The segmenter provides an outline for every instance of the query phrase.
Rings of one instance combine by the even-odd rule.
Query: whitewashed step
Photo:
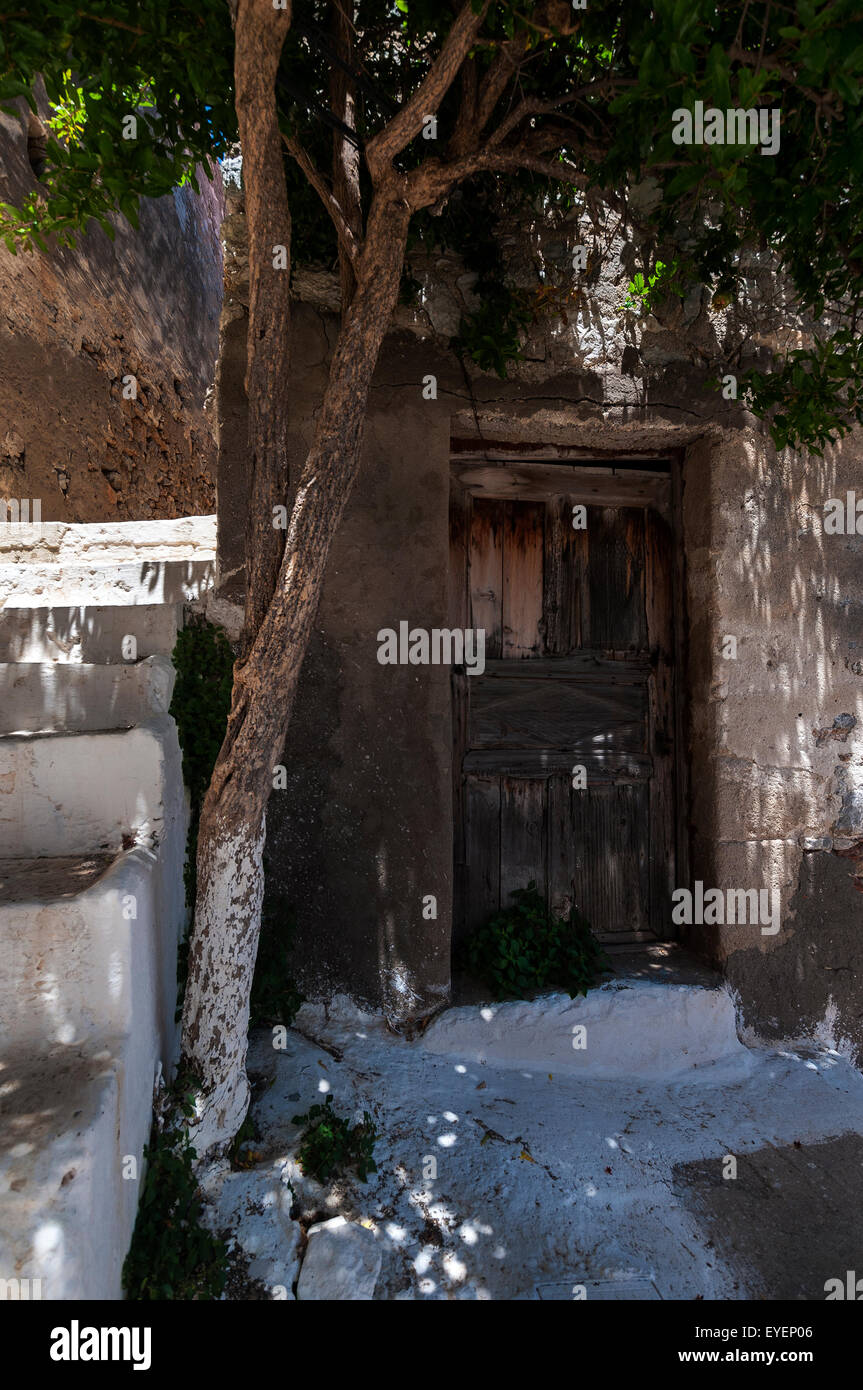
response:
[[[458,1055],[475,1063],[517,1068],[532,1067],[563,1074],[576,1072],[586,1078],[669,1078],[723,1063],[746,1069],[751,1055],[738,1038],[734,1001],[727,989],[635,979],[609,982],[573,1000],[559,993],[528,1002],[519,1001],[451,1009],[432,1022],[423,1036],[423,1046],[432,1053]]]
[[[41,1297],[53,1300],[120,1299],[122,1265],[133,1230],[150,1122],[153,1085],[159,1066],[168,1074],[176,1054],[176,953],[185,918],[181,867],[185,820],[151,847],[140,845],[119,854],[0,861],[0,1270],[5,1278],[41,1282]]]
[[[181,604],[120,604],[115,605],[8,607],[0,609],[0,663],[54,662],[127,665],[124,653],[133,650],[137,661],[155,655],[171,656],[181,622]],[[128,637],[134,639],[134,649],[128,641]]]
[[[137,845],[120,853],[23,860],[0,859],[0,1047],[7,1049],[29,1045],[34,1052],[56,1044],[80,1047],[96,1035],[124,1036],[136,1019],[160,1016],[164,1025],[172,1019],[176,980],[175,949],[184,914],[181,899],[167,902],[162,881],[167,861],[153,846]],[[174,961],[170,969],[161,966],[173,950]]]
[[[104,567],[133,562],[214,558],[216,546],[216,515],[206,515],[166,520],[89,523],[74,524],[58,522],[34,524],[6,524],[0,528],[0,564],[69,565],[93,564]]]
[[[160,1063],[167,1074],[176,1054],[176,948],[184,922],[182,883],[170,841],[154,852],[139,845],[107,862],[101,858],[0,862],[0,986],[0,1132],[7,1142],[0,1142],[0,1268],[7,1279],[41,1280],[41,1297],[49,1300],[120,1299],[122,1265],[133,1231],[150,1123],[153,1086]]]
[[[108,566],[101,563],[83,564],[0,564],[0,608],[14,608],[174,604],[194,601],[214,586],[215,558],[208,557],[199,559],[146,559]]]
[[[0,740],[0,846],[7,857],[51,857],[117,850],[126,841],[177,834],[175,823],[186,815],[180,753],[174,721],[168,715],[158,715],[128,731],[10,736]],[[185,843],[180,831],[180,855]]]
[[[119,1154],[132,1153],[139,1161],[146,1135],[141,1135],[142,1119],[135,1120],[121,1104],[125,1045],[104,1043],[95,1049],[58,1048],[38,1053],[21,1050],[3,1055],[4,1090],[0,1098],[0,1129],[16,1141],[0,1146],[0,1188],[4,1216],[0,1226],[0,1266],[6,1279],[40,1280],[40,1297],[47,1300],[120,1299],[122,1263],[132,1230],[140,1181],[123,1181]],[[149,1097],[138,1094],[145,1125],[149,1125]]]
[[[0,736],[49,732],[80,732],[130,728],[154,715],[167,713],[174,685],[175,674],[169,658],[159,655],[125,666],[41,662],[0,664]]]

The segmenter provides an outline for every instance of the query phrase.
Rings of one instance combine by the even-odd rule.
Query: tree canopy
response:
[[[332,257],[337,238],[349,261],[361,241],[370,192],[370,161],[392,158],[415,188],[415,235],[442,237],[478,260],[494,259],[488,201],[498,191],[566,200],[585,187],[621,192],[649,175],[662,193],[653,216],[657,245],[688,230],[675,272],[683,283],[704,283],[724,300],[741,292],[749,250],[768,250],[793,291],[789,310],[816,321],[814,342],[746,379],[752,408],[771,419],[775,442],[819,449],[863,419],[863,352],[858,337],[863,285],[863,16],[855,0],[745,0],[655,0],[651,7],[625,0],[574,7],[563,0],[477,0],[463,8],[433,0],[356,0],[351,31],[338,40],[329,0],[296,0],[277,78],[278,120],[284,139],[296,258],[310,260]],[[225,0],[190,3],[39,0],[25,11],[7,7],[0,15],[0,99],[5,109],[22,97],[33,107],[40,74],[51,109],[47,162],[39,183],[18,207],[0,206],[0,233],[11,248],[72,236],[95,218],[110,234],[116,213],[136,223],[138,198],[160,196],[224,153],[236,135],[231,12]],[[675,143],[673,112],[706,108],[779,111],[780,147],[768,156],[754,143]],[[517,333],[517,310],[494,265],[481,284],[493,333]],[[461,25],[472,29],[467,57],[458,54],[456,78],[440,69],[448,38]],[[423,111],[412,100],[436,68],[451,79],[425,90]],[[423,138],[423,117],[436,117],[435,140]],[[466,190],[460,208],[448,203],[456,184]],[[124,136],[130,114],[138,120],[134,138]],[[350,119],[344,119],[344,89],[351,91]]]

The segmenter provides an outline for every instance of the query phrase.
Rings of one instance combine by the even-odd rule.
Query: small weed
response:
[[[306,1114],[293,1116],[293,1123],[305,1125],[297,1156],[303,1173],[321,1182],[345,1173],[352,1166],[362,1182],[367,1181],[368,1175],[378,1170],[372,1155],[377,1133],[368,1112],[364,1112],[363,1123],[351,1126],[348,1120],[335,1114],[332,1108],[332,1095],[327,1095],[325,1103],[313,1105]]]

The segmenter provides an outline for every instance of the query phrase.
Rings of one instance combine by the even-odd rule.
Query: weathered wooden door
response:
[[[486,630],[486,663],[483,675],[454,674],[456,911],[453,937],[461,939],[510,896],[533,880],[555,910],[565,915],[573,901],[603,939],[629,941],[671,935],[669,901],[674,882],[674,742],[671,535],[668,517],[668,478],[554,466],[511,470],[472,466],[454,470],[452,525],[453,624]]]

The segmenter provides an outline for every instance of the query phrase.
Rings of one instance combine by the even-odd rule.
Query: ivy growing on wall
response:
[[[190,796],[190,817],[184,878],[187,906],[194,908],[197,879],[197,838],[203,801],[224,736],[230,707],[234,653],[223,631],[196,614],[179,633],[172,657],[176,675],[174,690],[169,712],[176,721],[183,765],[183,777]],[[178,990],[177,1019],[181,1015],[188,961],[188,934],[178,952]]]
[[[187,902],[193,905],[195,892],[197,833],[203,801],[224,736],[230,706],[234,652],[223,631],[196,615],[180,632],[172,655],[176,679],[169,712],[176,721],[183,762],[183,777],[190,796],[191,810],[186,871]]]

